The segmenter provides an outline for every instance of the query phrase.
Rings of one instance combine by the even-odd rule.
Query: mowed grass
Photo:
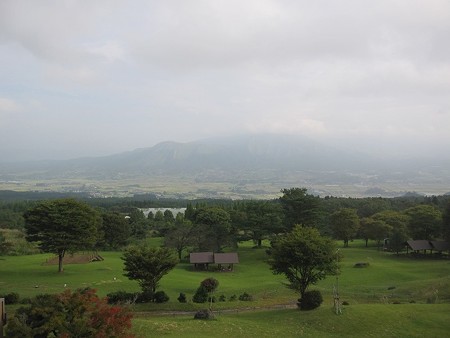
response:
[[[237,337],[291,337],[304,336],[308,337],[347,336],[418,337],[426,333],[428,337],[447,336],[450,330],[450,260],[433,257],[415,258],[378,251],[375,247],[365,248],[362,242],[354,241],[349,248],[339,248],[342,257],[339,277],[331,276],[312,287],[321,291],[325,301],[319,309],[308,312],[301,312],[294,308],[298,295],[284,285],[285,277],[272,274],[266,262],[267,257],[264,249],[254,249],[251,243],[242,243],[238,249],[240,262],[232,272],[194,271],[188,263],[182,262],[161,280],[160,288],[170,296],[170,302],[162,304],[139,304],[130,306],[136,315],[133,321],[136,333],[141,336],[216,337],[228,336]],[[58,293],[67,288],[75,289],[85,287],[95,288],[100,296],[119,290],[131,292],[139,291],[138,283],[123,276],[123,263],[120,252],[100,252],[105,261],[83,264],[66,264],[64,273],[57,273],[57,265],[41,265],[53,255],[45,254],[26,256],[0,256],[0,293],[18,292],[22,299],[42,293]],[[215,296],[224,295],[227,301],[214,303],[213,307],[216,312],[216,319],[211,321],[195,321],[191,312],[185,315],[174,314],[170,311],[194,311],[200,308],[205,308],[205,304],[186,303],[182,304],[177,301],[180,292],[185,293],[190,301],[201,281],[209,276],[218,279],[220,284]],[[337,283],[341,300],[349,303],[344,309],[343,314],[338,316],[332,312],[333,290]],[[250,302],[229,301],[230,296],[245,293],[251,294],[255,300]],[[357,262],[370,263],[367,268],[354,268]],[[150,239],[151,244],[159,245],[160,239]]]
[[[207,321],[195,320],[190,316],[171,316],[139,317],[134,319],[134,332],[141,337],[305,337],[446,337],[450,331],[450,325],[448,315],[450,308],[450,304],[402,304],[398,305],[386,304],[359,304],[345,307],[341,315],[336,315],[328,305],[312,311],[304,312],[293,309],[217,314],[215,319]]]

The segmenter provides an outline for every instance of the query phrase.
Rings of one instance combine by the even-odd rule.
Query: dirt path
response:
[[[296,309],[298,305],[290,303],[291,304],[282,304],[267,306],[244,307],[240,308],[228,309],[213,310],[214,314],[218,315],[230,313],[235,313],[257,311],[264,311],[282,309]],[[134,312],[134,317],[140,317],[165,316],[194,315],[198,310],[193,311],[146,311]]]

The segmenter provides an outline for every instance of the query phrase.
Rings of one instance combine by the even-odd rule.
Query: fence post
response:
[[[3,332],[3,328],[5,324],[6,326],[6,315],[5,302],[4,298],[0,298],[0,338],[2,338],[4,337]]]

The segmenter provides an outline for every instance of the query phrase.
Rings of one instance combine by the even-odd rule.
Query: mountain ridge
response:
[[[92,182],[129,180],[133,179],[148,180],[160,177],[161,185],[170,181],[191,181],[196,184],[205,183],[240,185],[245,184],[262,184],[321,187],[337,185],[366,186],[368,191],[377,191],[378,186],[412,186],[411,181],[418,186],[421,182],[433,185],[450,183],[450,166],[445,161],[440,167],[435,163],[419,162],[406,164],[391,162],[387,163],[366,154],[350,152],[300,136],[272,134],[256,134],[231,137],[216,137],[184,143],[169,141],[164,141],[153,146],[101,157],[86,157],[68,160],[31,162],[10,164],[0,163],[0,181],[47,180],[85,180]]]

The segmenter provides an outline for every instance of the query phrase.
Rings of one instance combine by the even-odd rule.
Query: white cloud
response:
[[[65,144],[86,154],[148,146],[166,139],[186,141],[209,135],[250,130],[300,133],[329,140],[333,137],[346,138],[356,145],[365,137],[374,144],[377,136],[389,138],[391,145],[425,136],[424,144],[450,144],[449,126],[450,68],[450,2],[446,0],[346,0],[338,1],[239,0],[95,1],[22,1],[2,0],[0,4],[0,98],[0,112],[20,110],[23,120],[42,119],[41,132],[30,127],[20,141],[25,148],[31,139],[48,145],[46,127],[61,131],[61,146]],[[76,129],[82,129],[88,121],[86,140],[97,140],[90,145],[78,143]],[[119,140],[122,130],[134,131]],[[16,126],[16,134],[20,132],[21,123],[8,123]],[[14,132],[0,129],[1,137]],[[39,102],[39,110],[30,102]]]

